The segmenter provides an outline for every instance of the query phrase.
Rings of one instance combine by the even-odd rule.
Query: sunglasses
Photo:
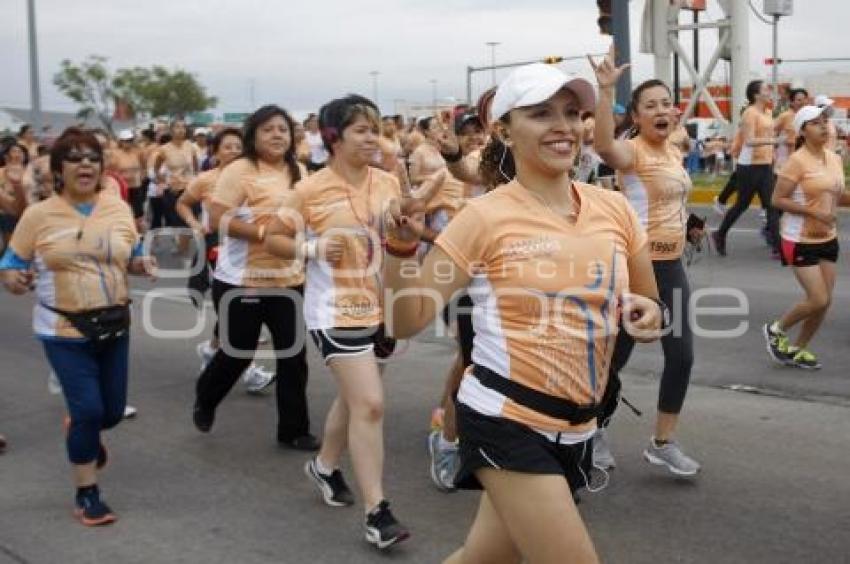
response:
[[[72,151],[65,155],[63,160],[69,162],[77,164],[86,159],[91,163],[101,163],[102,157],[99,153],[92,151],[82,152]]]

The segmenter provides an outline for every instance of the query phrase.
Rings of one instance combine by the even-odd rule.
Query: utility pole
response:
[[[745,103],[746,97],[745,91],[749,76],[749,19],[750,15],[748,1],[732,1],[728,3],[731,22],[731,48],[732,88],[731,114],[733,125],[737,129],[740,116],[738,109],[741,104]]]
[[[37,37],[35,13],[35,0],[27,0],[28,12],[29,57],[30,61],[30,89],[31,101],[32,123],[33,132],[37,139],[42,133],[42,120],[39,77],[38,66]]]
[[[612,11],[611,16],[612,28],[616,53],[616,65],[619,66],[631,62],[630,51],[629,12],[628,0],[612,0]],[[628,104],[632,89],[631,78],[631,68],[627,68],[618,82],[616,94],[616,101],[626,107]]]
[[[772,44],[772,55],[773,59],[772,72],[772,80],[773,102],[774,111],[778,110],[780,100],[778,88],[778,70],[779,66],[778,49],[778,25],[780,17],[778,13],[773,13]]]

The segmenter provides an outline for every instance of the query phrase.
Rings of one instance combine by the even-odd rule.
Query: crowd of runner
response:
[[[614,102],[620,73],[612,52],[591,64],[596,85],[539,62],[518,68],[471,107],[410,121],[380,114],[374,102],[354,94],[330,101],[300,123],[275,104],[260,107],[238,128],[191,128],[183,119],[140,131],[67,130],[49,147],[40,146],[26,127],[3,147],[0,175],[4,286],[12,294],[35,293],[33,327],[68,407],[63,429],[75,484],[74,511],[84,525],[105,525],[117,518],[101,496],[97,478],[110,458],[102,436],[125,416],[130,345],[129,275],[154,277],[165,246],[192,269],[186,289],[195,307],[202,307],[208,290],[218,318],[210,339],[196,345],[200,366],[190,418],[201,434],[213,431],[219,407],[240,377],[250,393],[274,385],[279,418],[274,439],[283,447],[312,453],[303,470],[328,507],[362,506],[366,540],[383,550],[411,535],[393,513],[383,485],[385,399],[382,374],[400,339],[410,339],[440,317],[457,338],[457,355],[435,400],[428,445],[431,478],[440,490],[482,489],[480,506],[465,543],[447,562],[596,562],[596,553],[573,496],[617,465],[609,445],[609,426],[619,401],[620,375],[636,342],[661,341],[664,361],[653,433],[642,448],[645,460],[677,476],[695,477],[702,466],[675,440],[695,358],[689,315],[689,283],[682,257],[688,245],[712,244],[725,257],[729,231],[757,194],[765,211],[764,238],[777,258],[793,270],[805,298],[763,329],[770,357],[783,364],[812,370],[821,364],[808,347],[829,308],[838,254],[836,207],[850,203],[828,119],[832,101],[792,90],[789,109],[772,120],[766,83],[754,80],[747,88],[748,103],[731,144],[718,135],[704,145],[708,171],[716,175],[735,159],[734,174],[715,206],[725,214],[719,228],[707,235],[704,221],[688,212],[690,140],[666,83],[651,79],[634,88],[628,108]],[[337,393],[318,436],[310,419],[305,339],[307,333],[333,376]],[[269,338],[276,353],[274,372],[253,362],[255,351]],[[354,474],[353,491],[340,467],[346,451]],[[787,332],[800,324],[796,340]]]

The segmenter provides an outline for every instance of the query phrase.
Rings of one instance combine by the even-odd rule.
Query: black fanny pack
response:
[[[42,303],[41,305],[49,310],[59,314],[66,318],[84,337],[97,344],[104,343],[120,338],[128,334],[130,325],[130,309],[128,303],[76,312],[69,312],[52,307]]]
[[[508,379],[481,365],[474,365],[472,373],[484,386],[500,393],[518,404],[553,418],[568,421],[573,424],[582,424],[597,418],[603,411],[604,405],[600,403],[581,405],[566,399],[545,394],[515,381]]]

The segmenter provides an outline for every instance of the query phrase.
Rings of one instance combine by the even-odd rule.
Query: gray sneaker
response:
[[[441,445],[441,430],[435,430],[430,433],[428,440],[428,444],[430,456],[430,472],[432,480],[439,490],[446,492],[452,492],[456,491],[454,480],[460,465],[458,447],[455,445],[448,447]]]
[[[699,472],[701,468],[700,464],[683,453],[678,443],[671,441],[660,446],[656,446],[655,440],[651,439],[649,446],[643,452],[643,456],[646,461],[654,465],[662,466],[666,466],[669,471],[675,475],[687,477],[694,476]]]
[[[608,441],[607,432],[606,428],[598,428],[593,437],[593,449],[592,458],[593,466],[599,469],[606,470],[611,469],[616,467],[615,459],[610,449],[610,445]]]

